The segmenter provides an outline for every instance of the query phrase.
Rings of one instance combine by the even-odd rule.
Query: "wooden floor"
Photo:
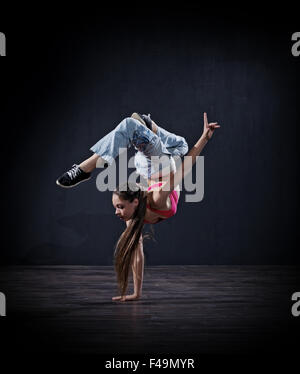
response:
[[[300,268],[295,266],[164,266],[146,267],[144,278],[144,290],[142,299],[123,303],[111,301],[111,297],[116,295],[116,282],[113,267],[89,266],[18,266],[14,267],[0,267],[0,291],[6,294],[7,316],[0,318],[2,331],[6,332],[6,347],[15,351],[34,352],[117,354],[167,353],[171,354],[188,353],[202,354],[211,353],[224,353],[277,352],[287,347],[294,348],[294,339],[299,330],[300,318],[291,316],[291,295],[300,289],[299,276]]]

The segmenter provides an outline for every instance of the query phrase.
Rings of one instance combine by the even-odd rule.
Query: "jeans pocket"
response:
[[[149,138],[145,136],[140,134],[138,131],[134,131],[132,141],[133,146],[134,146],[138,151],[143,152],[145,151],[147,146],[151,141],[151,140],[147,139]]]

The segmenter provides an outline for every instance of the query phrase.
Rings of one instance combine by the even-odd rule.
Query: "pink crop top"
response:
[[[148,203],[147,206],[147,208],[154,212],[155,212],[166,217],[167,218],[169,218],[175,215],[177,210],[178,198],[178,194],[176,190],[173,190],[169,195],[171,203],[171,209],[169,210],[160,210],[152,208],[151,207]],[[159,183],[154,184],[149,187],[148,187],[147,191],[149,191],[153,188],[157,186],[159,187],[164,183],[159,182]],[[160,217],[159,216],[159,221],[155,223],[157,223],[165,219]],[[151,224],[153,223],[145,220],[144,219],[144,223],[148,223]]]

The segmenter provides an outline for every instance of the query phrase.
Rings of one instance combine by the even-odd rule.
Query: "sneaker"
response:
[[[144,125],[147,126],[151,131],[152,129],[152,121],[150,117],[150,114],[146,115],[144,114],[140,114],[135,112],[135,113],[132,114],[131,117],[139,121]]]
[[[91,173],[87,173],[82,170],[77,164],[74,164],[70,170],[66,172],[62,175],[56,180],[56,184],[62,187],[66,188],[70,188],[75,186],[84,181],[88,181],[91,177]]]

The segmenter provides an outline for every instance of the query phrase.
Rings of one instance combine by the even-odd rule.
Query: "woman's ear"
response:
[[[138,206],[139,202],[139,199],[137,198],[136,197],[133,201],[134,205],[137,206]]]

